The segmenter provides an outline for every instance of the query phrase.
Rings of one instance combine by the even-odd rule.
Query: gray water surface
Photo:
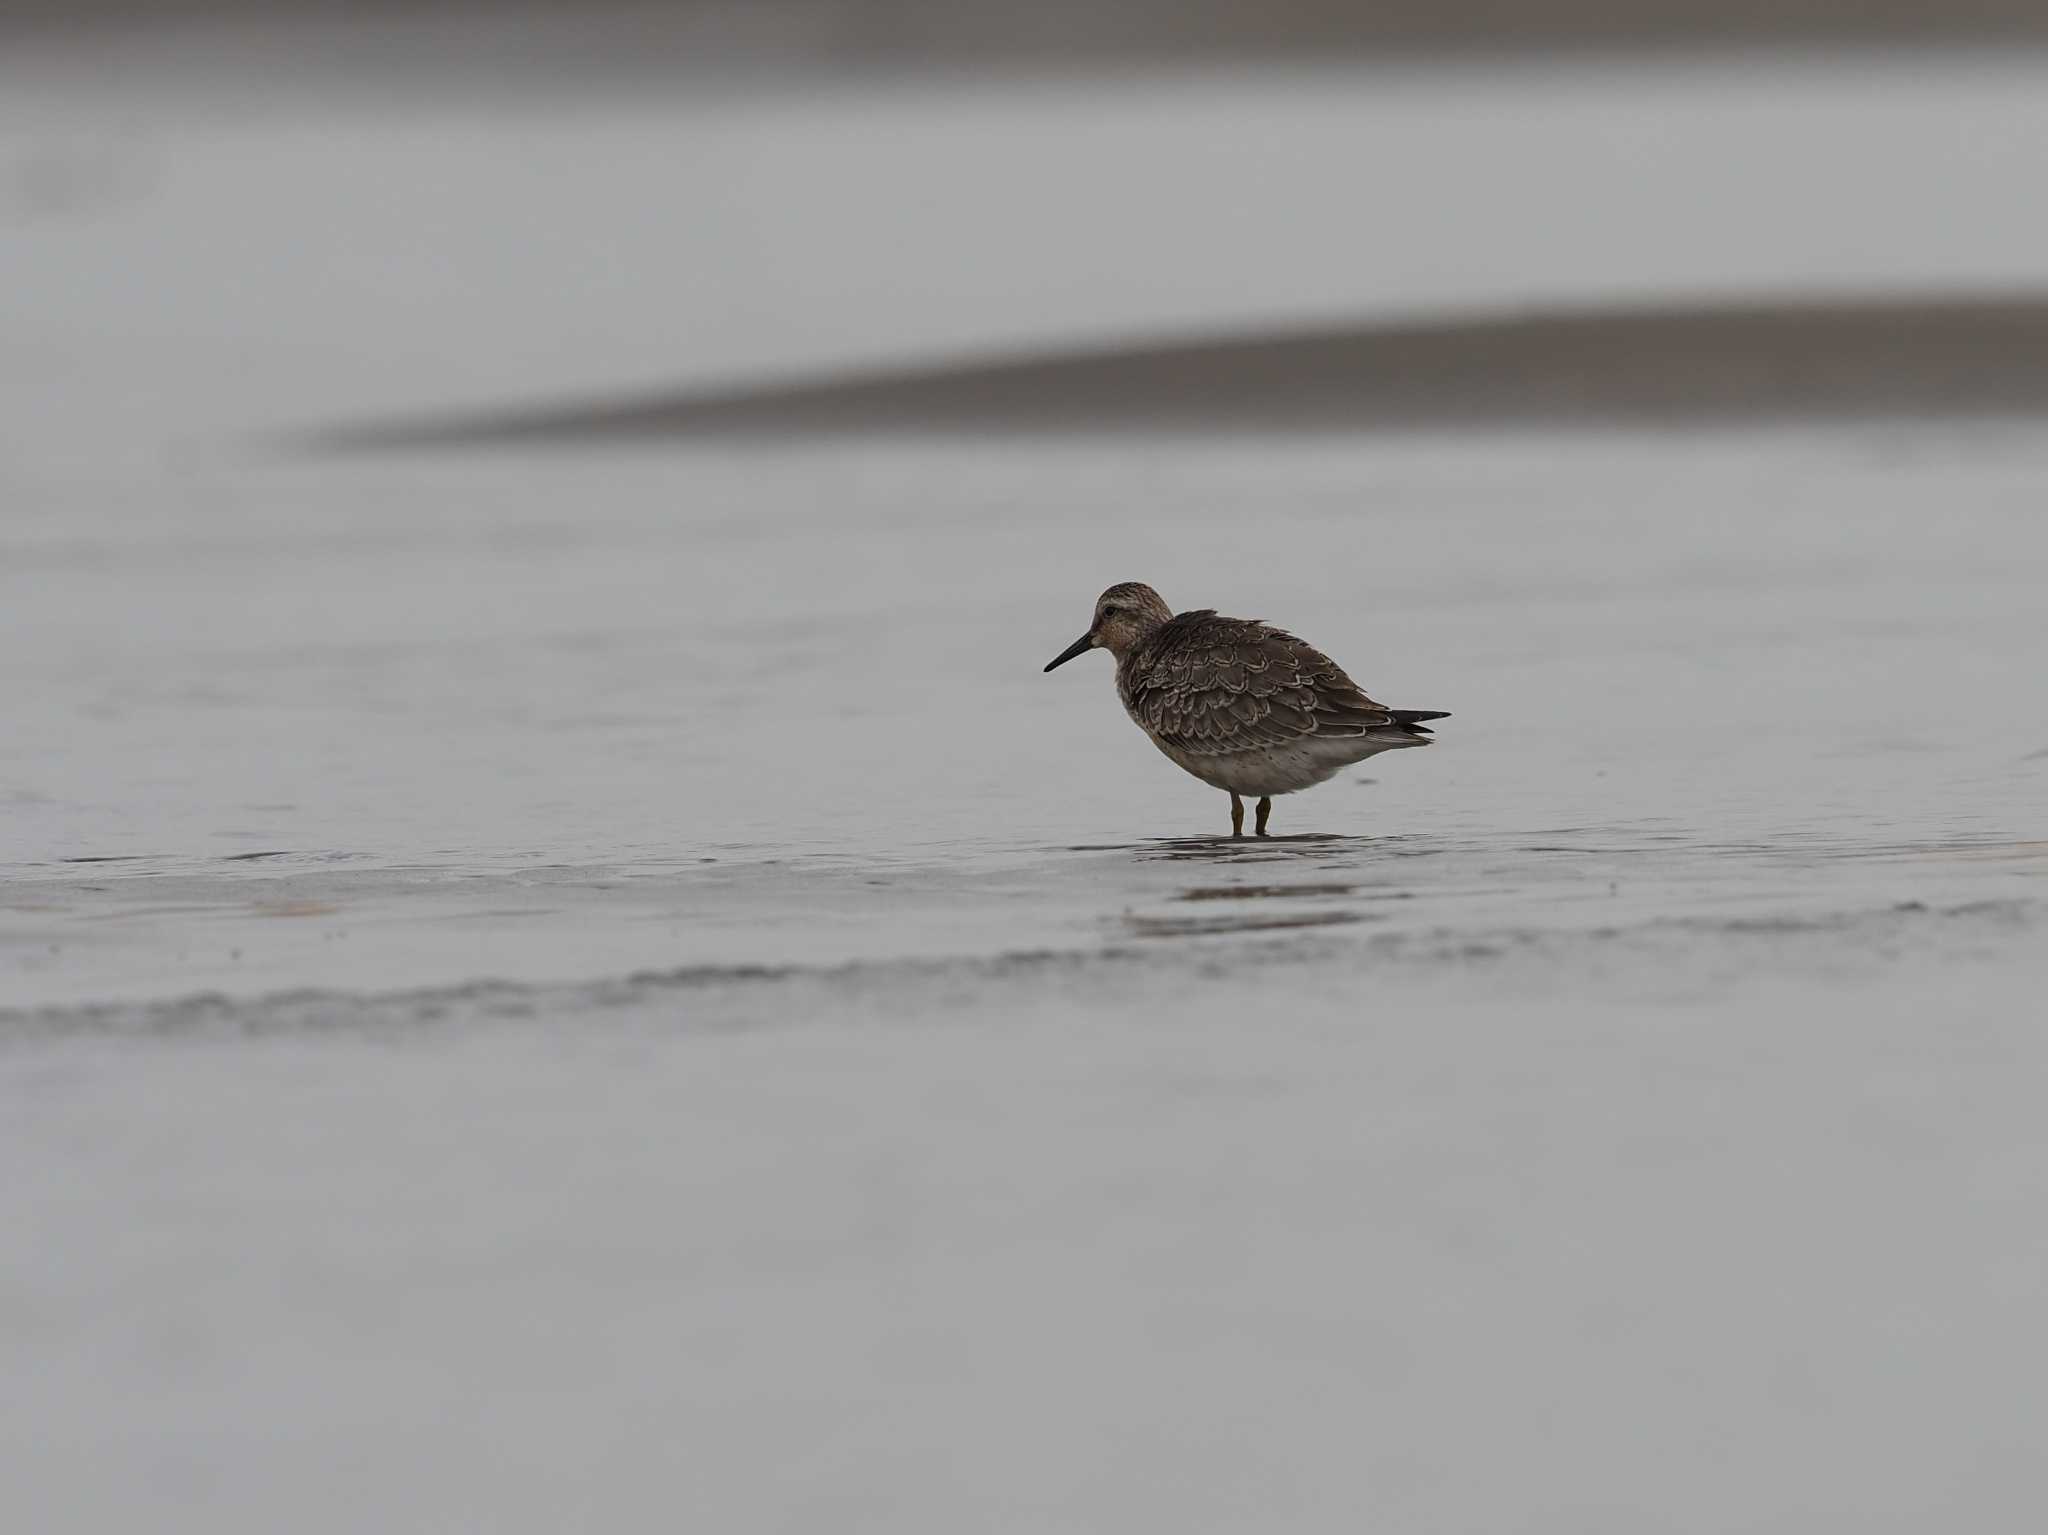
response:
[[[1317,921],[1418,923],[1479,931],[2008,897],[2039,870],[2044,736],[2023,702],[2037,691],[2043,544],[2029,439],[1927,429],[1909,444],[1854,431],[1674,439],[1505,437],[1405,444],[951,443],[611,461],[572,456],[460,467],[283,466],[155,535],[141,507],[81,511],[21,551],[43,579],[17,578],[9,983],[15,1005],[319,987],[366,991],[494,977],[562,981],[671,964],[795,966],[1102,947],[1251,920],[1162,910],[1201,887],[1310,885]],[[1106,656],[1041,674],[1110,580],[1148,578],[1182,606],[1219,606],[1297,627],[1393,705],[1451,709],[1435,747],[1375,760],[1276,809],[1276,843],[1229,844],[1225,800],[1159,758],[1115,705]]]

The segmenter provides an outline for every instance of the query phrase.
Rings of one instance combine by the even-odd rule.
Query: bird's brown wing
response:
[[[1309,736],[1356,737],[1396,727],[1393,716],[1359,689],[1335,662],[1293,635],[1255,621],[1223,618],[1206,611],[1181,614],[1162,627],[1133,659],[1122,687],[1130,713],[1162,743],[1193,755],[1217,755],[1282,746]]]

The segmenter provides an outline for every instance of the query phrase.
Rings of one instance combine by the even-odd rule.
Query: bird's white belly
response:
[[[1156,741],[1161,751],[1185,770],[1210,786],[1245,796],[1285,795],[1321,783],[1351,764],[1404,744],[1357,737],[1306,737],[1298,743],[1227,754],[1195,755]]]

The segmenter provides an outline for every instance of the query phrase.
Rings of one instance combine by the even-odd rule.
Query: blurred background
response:
[[[1193,3],[159,4],[0,0],[0,1276],[0,1484],[19,1528],[551,1529],[689,1519],[719,1530],[1535,1529],[1564,1531],[2035,1528],[2047,1158],[2039,1128],[2048,628],[2048,10],[2005,3]],[[1217,844],[1224,800],[1162,761],[1120,715],[1100,656],[1042,676],[1112,581],[1300,631],[1391,706],[1450,710],[1437,740],[1277,806],[1278,844]]]

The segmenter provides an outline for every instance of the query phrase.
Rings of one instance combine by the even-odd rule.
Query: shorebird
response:
[[[1127,713],[1168,758],[1201,781],[1230,794],[1232,837],[1243,837],[1244,796],[1257,796],[1255,835],[1266,837],[1272,796],[1295,792],[1325,781],[1343,768],[1383,751],[1432,744],[1424,722],[1449,717],[1444,711],[1389,710],[1368,697],[1335,662],[1292,634],[1259,621],[1228,618],[1206,608],[1176,615],[1150,586],[1130,581],[1112,586],[1099,597],[1089,630],[1043,668],[1047,673],[1093,648],[1107,649],[1116,660],[1116,687]]]

